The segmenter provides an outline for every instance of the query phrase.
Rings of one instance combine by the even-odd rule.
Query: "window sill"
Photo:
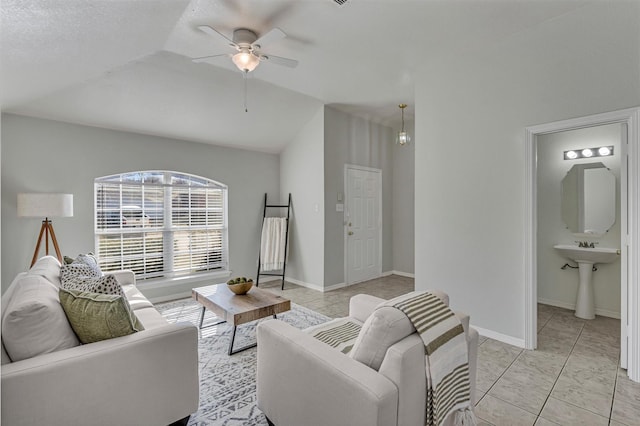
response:
[[[136,281],[136,286],[142,291],[147,290],[164,288],[169,287],[174,287],[180,285],[184,285],[192,283],[200,283],[204,281],[211,281],[211,284],[215,284],[215,280],[223,278],[228,278],[233,272],[229,270],[219,271],[169,278],[159,278],[140,281]]]

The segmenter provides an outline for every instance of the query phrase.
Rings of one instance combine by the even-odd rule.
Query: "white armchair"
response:
[[[314,425],[387,426],[416,426],[425,424],[426,392],[425,359],[424,344],[419,335],[415,332],[387,348],[378,371],[318,340],[308,333],[277,320],[271,320],[260,323],[257,330],[258,347],[257,388],[258,407],[262,410],[272,424],[279,426]],[[370,295],[356,295],[350,301],[350,320],[362,324],[384,300]],[[477,356],[478,332],[469,327],[469,316],[456,313],[463,325],[468,345],[469,367],[472,402],[474,397]],[[434,291],[445,302],[448,306],[448,295]],[[452,416],[446,419],[445,424],[452,424]]]

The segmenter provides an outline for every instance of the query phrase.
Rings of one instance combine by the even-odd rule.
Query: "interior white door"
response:
[[[346,283],[350,284],[378,277],[381,275],[381,191],[381,171],[374,169],[366,169],[347,166],[346,170],[345,225],[345,257]]]

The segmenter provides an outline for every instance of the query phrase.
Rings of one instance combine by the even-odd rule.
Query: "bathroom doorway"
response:
[[[620,331],[621,366],[628,369],[629,378],[640,382],[640,333],[636,327],[626,325],[638,324],[638,308],[640,301],[637,295],[638,285],[638,240],[631,239],[630,231],[637,231],[638,221],[638,155],[638,123],[640,110],[636,108],[537,126],[527,128],[527,144],[528,168],[527,179],[528,221],[525,290],[526,297],[525,330],[525,344],[528,349],[537,348],[537,327],[538,301],[566,308],[575,308],[576,280],[570,274],[578,271],[560,269],[565,259],[553,249],[553,244],[579,245],[575,241],[587,240],[606,247],[618,245],[621,257],[614,264],[598,266],[598,271],[594,273],[596,280],[615,280],[618,284],[612,294],[605,294],[606,285],[598,284],[599,315],[620,317]],[[616,176],[616,222],[602,232],[593,229],[567,230],[566,217],[562,218],[562,180],[558,177],[566,175],[571,168],[570,164],[585,164],[593,168],[600,162]],[[610,158],[588,158],[577,161],[564,160],[563,153],[581,148],[592,148],[603,145],[601,135],[617,133],[619,137],[613,148],[615,155]],[[557,156],[559,151],[560,159],[551,164],[548,160],[549,156]],[[558,180],[554,189],[548,179]],[[550,203],[552,197],[560,198]],[[573,140],[569,136],[575,131]]]
[[[626,137],[626,126],[620,122],[604,125],[537,135],[537,160],[536,201],[537,211],[537,302],[574,311],[577,317],[586,320],[594,320],[595,314],[620,320],[621,306],[621,267],[620,256],[614,254],[621,246],[621,200],[620,193],[621,171],[621,140]],[[592,253],[609,248],[613,250],[611,257],[594,264],[594,268],[584,265],[582,274],[591,273],[589,281],[583,279],[583,288],[579,289],[579,270],[576,261],[553,247],[557,245],[575,246],[579,244],[593,246]],[[584,149],[589,149],[589,157],[581,155]],[[585,272],[584,268],[597,270]],[[577,295],[582,297],[578,304]]]

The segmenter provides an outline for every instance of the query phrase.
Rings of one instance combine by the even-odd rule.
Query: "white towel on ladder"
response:
[[[268,217],[264,219],[261,240],[261,270],[266,271],[279,270],[284,267],[285,257],[285,246],[287,234],[287,219],[279,217]]]

